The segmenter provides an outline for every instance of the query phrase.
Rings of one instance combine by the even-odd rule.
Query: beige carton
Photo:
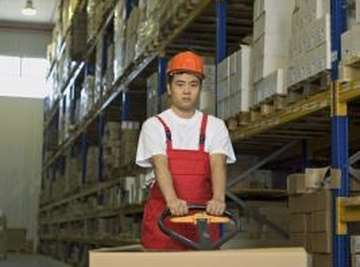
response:
[[[90,251],[90,267],[118,267],[121,263],[121,266],[141,267],[145,266],[150,267],[180,267],[185,266],[208,267],[237,267],[241,264],[241,267],[287,267],[291,264],[291,267],[310,267],[307,252],[302,248],[280,248],[258,249],[239,249],[227,250],[205,251],[173,252],[142,252],[141,246],[131,246],[133,247],[104,249]]]

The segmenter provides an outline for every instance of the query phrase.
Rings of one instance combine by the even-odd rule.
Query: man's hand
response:
[[[224,213],[226,207],[226,203],[224,201],[215,199],[210,199],[212,200],[208,201],[206,209],[206,212],[212,215],[220,216],[221,215]]]
[[[186,201],[183,200],[178,198],[174,198],[167,202],[167,206],[169,209],[172,215],[181,216],[188,214],[188,207]]]

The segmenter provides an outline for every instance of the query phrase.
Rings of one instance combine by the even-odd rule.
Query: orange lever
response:
[[[218,224],[221,223],[226,223],[230,222],[230,219],[228,217],[222,216],[216,216],[210,215],[205,212],[199,212],[194,214],[185,216],[171,217],[170,220],[173,223],[190,223],[197,224],[197,220],[207,220],[208,225],[209,224],[214,223]]]

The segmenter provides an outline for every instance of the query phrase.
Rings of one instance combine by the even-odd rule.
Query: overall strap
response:
[[[164,128],[166,136],[166,141],[168,151],[170,149],[172,149],[172,140],[170,128],[168,126],[165,122],[160,116],[156,115],[155,117],[160,121]]]
[[[204,150],[206,135],[206,131],[208,116],[206,113],[203,113],[203,117],[202,118],[200,131],[199,142],[199,147],[201,151],[205,151]]]

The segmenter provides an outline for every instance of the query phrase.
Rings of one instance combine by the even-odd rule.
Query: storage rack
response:
[[[332,52],[338,56],[333,62],[332,73],[333,84],[325,90],[288,106],[286,109],[273,112],[251,124],[232,129],[230,133],[236,151],[264,155],[283,146],[292,140],[302,141],[303,146],[299,153],[303,158],[304,167],[308,159],[308,149],[311,145],[314,151],[324,149],[324,144],[319,145],[318,141],[328,137],[331,131],[331,143],[325,144],[325,149],[332,147],[331,161],[334,168],[340,168],[342,172],[342,183],[340,189],[333,190],[334,204],[338,196],[349,196],[348,183],[349,179],[347,166],[349,137],[348,132],[348,119],[345,107],[356,110],[355,105],[350,104],[360,97],[360,85],[354,82],[344,83],[338,82],[338,68],[340,60],[340,37],[345,28],[344,22],[345,14],[345,0],[331,0],[332,34]],[[216,63],[220,62],[226,55],[244,37],[252,32],[252,0],[230,1],[216,1],[216,7],[213,1],[202,1],[189,1],[193,6],[183,19],[179,9],[178,23],[164,31],[169,34],[156,45],[144,53],[141,58],[127,69],[123,76],[114,82],[109,92],[95,108],[74,130],[66,141],[56,148],[55,152],[44,162],[43,173],[51,169],[66,150],[81,138],[83,139],[82,152],[86,151],[86,136],[84,132],[93,122],[98,120],[100,130],[103,124],[103,117],[107,107],[120,95],[131,91],[132,83],[141,81],[141,76],[149,70],[158,67],[160,76],[164,74],[166,61],[163,55],[171,55],[184,48],[184,43],[205,55],[216,55]],[[89,195],[120,181],[102,182],[94,188],[84,190],[67,198],[47,204],[41,206],[41,225],[51,224],[84,219],[84,217],[78,218],[63,218],[56,220],[47,220],[43,218],[49,212],[76,199]],[[334,234],[333,241],[334,267],[342,267],[349,266],[349,245],[348,236]],[[84,238],[59,238],[52,236],[40,236],[41,241],[68,241],[99,245],[122,244],[134,242],[134,240],[96,240]],[[81,73],[85,66],[83,62],[78,62],[61,89],[62,93]],[[50,128],[57,115],[60,102],[56,102],[45,122],[45,131]],[[129,107],[132,105],[127,100],[120,102],[122,119],[128,119],[130,115]],[[114,17],[111,11],[98,35],[104,32]],[[89,57],[95,45],[96,38],[88,43],[85,58]],[[113,210],[106,210],[101,213],[97,212],[85,216],[105,216],[119,211]],[[142,206],[121,208],[126,212],[139,212]],[[216,28],[206,26],[207,22],[216,22]],[[334,213],[333,227],[336,234],[336,217]],[[163,80],[159,87],[164,91],[165,85]],[[125,172],[139,171],[132,167]],[[200,41],[198,36],[202,37]],[[214,41],[216,35],[216,44]]]

